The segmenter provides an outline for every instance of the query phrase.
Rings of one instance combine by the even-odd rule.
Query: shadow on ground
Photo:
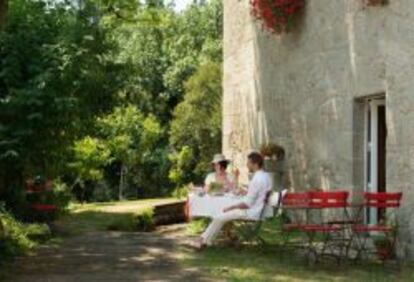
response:
[[[14,263],[15,267],[8,273],[6,281],[20,282],[55,281],[61,282],[68,281],[197,281],[209,281],[205,277],[204,279],[196,267],[189,267],[183,268],[179,263],[181,253],[177,251],[176,242],[159,234],[151,233],[99,232],[93,232],[66,239],[60,247],[43,247],[34,255],[20,258]]]
[[[68,281],[85,282],[97,281],[101,282],[118,281],[209,281],[196,266],[185,266],[181,264],[184,255],[181,238],[185,237],[182,224],[176,229],[170,227],[166,228],[160,228],[159,232],[146,233],[140,232],[133,232],[136,226],[135,217],[139,212],[149,207],[152,202],[147,201],[141,202],[85,205],[73,210],[53,225],[59,239],[57,245],[49,244],[42,246],[30,255],[16,258],[14,262],[7,265],[2,269],[1,278],[8,282],[64,282]],[[118,231],[111,231],[115,225]],[[153,201],[155,204],[161,201]]]

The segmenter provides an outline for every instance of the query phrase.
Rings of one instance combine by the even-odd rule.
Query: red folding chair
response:
[[[398,228],[397,224],[397,220],[395,216],[395,212],[400,206],[402,197],[402,193],[390,193],[382,192],[376,193],[366,192],[364,195],[364,202],[363,206],[366,212],[370,208],[378,209],[378,213],[383,217],[375,224],[356,224],[351,228],[357,241],[357,255],[355,259],[360,259],[363,254],[376,253],[383,262],[390,258],[394,255]],[[367,240],[374,235],[377,235],[382,233],[384,242],[388,242],[382,249],[375,245],[375,240],[373,246],[377,249],[373,252],[372,248],[367,247]],[[394,219],[394,223],[390,221]]]
[[[346,226],[339,223],[345,221],[347,216],[346,217],[347,200],[350,192],[345,191],[337,191],[321,192],[309,192],[310,199],[309,206],[310,210],[319,212],[319,216],[317,219],[313,218],[314,223],[309,223],[300,227],[308,235],[308,259],[313,254],[317,262],[320,256],[331,256],[336,258],[339,264],[341,259],[346,253],[348,244],[346,242],[345,230]],[[320,252],[319,249],[319,245],[321,245]]]
[[[35,221],[40,221],[44,222],[50,226],[52,222],[55,218],[58,210],[56,205],[50,204],[34,204],[30,206],[32,213],[32,219]]]
[[[284,247],[293,246],[303,246],[303,243],[291,243],[291,237],[295,234],[302,233],[302,227],[306,225],[308,216],[307,215],[309,207],[310,200],[310,196],[309,192],[292,192],[285,195],[282,200],[282,208],[284,212],[282,219],[283,220],[282,225],[281,232],[282,230],[283,245]]]

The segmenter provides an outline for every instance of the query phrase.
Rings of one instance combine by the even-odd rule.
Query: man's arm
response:
[[[254,202],[263,186],[263,182],[259,181],[253,179],[252,182],[250,182],[247,193],[245,196],[245,198],[244,202],[239,203],[239,204],[228,207],[223,210],[223,212],[227,212],[236,209],[249,209],[250,207]]]
[[[249,209],[254,200],[256,192],[256,187],[254,187],[254,183],[250,183],[248,190],[245,197],[245,201],[235,205],[228,207],[223,210],[223,212],[227,212],[236,209],[240,209],[244,210],[245,209]]]
[[[242,203],[228,207],[224,209],[223,210],[224,213],[235,209],[247,209],[250,207],[247,204],[242,202]]]

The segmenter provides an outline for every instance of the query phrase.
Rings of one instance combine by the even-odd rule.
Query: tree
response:
[[[82,200],[85,200],[84,193],[85,189],[84,185],[86,181],[97,181],[103,179],[103,168],[111,162],[110,155],[110,151],[101,140],[88,136],[75,142],[73,152],[74,150],[74,161],[70,163],[69,167],[71,167],[76,174],[76,180],[73,186],[79,183],[83,191],[83,195]]]
[[[138,11],[135,22],[125,22],[113,30],[113,35],[120,44],[120,51],[117,58],[120,62],[129,64],[131,73],[136,74],[128,76],[124,94],[125,100],[138,106],[144,114],[154,113],[163,125],[167,125],[171,120],[173,109],[184,97],[184,84],[195,72],[199,64],[210,61],[221,62],[222,58],[222,4],[220,0],[213,0],[206,3],[194,4],[182,13],[175,13],[171,7],[161,5],[162,1],[155,1],[147,2],[148,5]]]
[[[145,157],[151,154],[155,147],[162,133],[161,128],[157,120],[152,115],[145,117],[134,105],[130,105],[123,107],[116,107],[113,112],[97,120],[98,126],[100,129],[102,139],[107,145],[115,161],[120,162],[119,195],[120,200],[124,199],[124,190],[128,175],[128,172],[136,166],[140,167],[144,163]]]
[[[176,173],[175,183],[198,176],[206,166],[204,152],[208,155],[219,146],[215,125],[209,122],[202,126],[196,113],[202,100],[212,98],[207,96],[197,97],[209,83],[191,86],[190,80],[217,81],[221,67],[208,70],[199,65],[219,65],[221,61],[222,13],[222,0],[196,1],[184,11],[177,13],[166,1],[106,0],[55,1],[43,0],[11,0],[4,10],[6,1],[0,1],[0,20],[7,11],[7,24],[0,33],[0,198],[4,187],[23,187],[24,179],[40,173],[49,178],[59,177],[70,183],[80,177],[86,181],[99,182],[116,189],[120,198],[124,197],[131,191],[127,189],[132,186],[140,197],[158,196],[167,192],[173,186],[167,175]],[[206,120],[210,118],[203,110],[199,112]],[[110,163],[104,162],[108,150]],[[208,109],[208,113],[214,115],[216,109]],[[189,132],[179,132],[180,126]],[[203,166],[199,162],[198,157],[202,158]],[[211,148],[202,142],[211,143]],[[171,129],[173,117],[175,126]],[[193,98],[199,102],[189,102]]]
[[[110,110],[113,106],[115,94],[122,85],[123,66],[110,60],[115,47],[107,38],[105,29],[91,19],[96,15],[96,10],[89,6],[79,10],[63,4],[48,6],[43,1],[13,0],[10,4],[7,27],[0,34],[0,168],[1,186],[6,187],[14,183],[21,186],[24,177],[40,173],[52,178],[65,173],[66,165],[72,153],[71,148],[74,141],[90,133],[96,115],[100,115]]]
[[[171,180],[180,185],[184,184],[192,179],[196,179],[200,180],[202,175],[208,168],[212,155],[221,151],[221,99],[222,95],[221,80],[221,67],[219,64],[210,62],[200,66],[195,74],[190,78],[186,84],[186,93],[183,101],[178,105],[174,111],[174,119],[171,126],[170,137],[170,142],[175,150],[171,157],[173,164],[170,174]]]
[[[0,31],[6,23],[6,19],[8,10],[8,0],[0,0]]]
[[[209,62],[221,62],[222,58],[222,13],[222,1],[218,0],[213,0],[206,3],[203,1],[195,2],[179,16],[175,17],[166,30],[165,41],[165,48],[167,55],[167,61],[170,62],[164,74],[164,83],[166,87],[166,91],[165,96],[168,97],[168,105],[173,110],[177,104],[182,101],[185,91],[185,83],[196,71],[199,65]]]

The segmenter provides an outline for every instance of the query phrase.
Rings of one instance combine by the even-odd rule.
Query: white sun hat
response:
[[[230,163],[230,160],[226,159],[226,157],[222,154],[215,154],[213,160],[211,162],[212,164],[221,163],[219,162],[224,162],[224,161],[228,163]]]

